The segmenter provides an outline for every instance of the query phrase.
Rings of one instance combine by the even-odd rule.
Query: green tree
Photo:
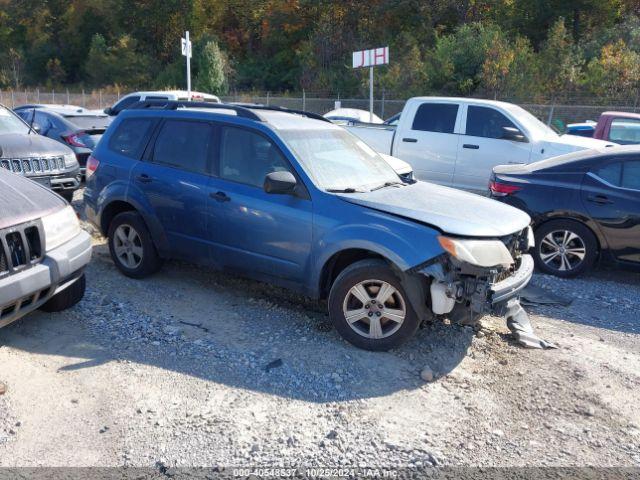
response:
[[[196,89],[209,93],[220,95],[227,93],[228,89],[228,79],[229,70],[228,61],[225,54],[221,50],[217,42],[212,39],[206,39],[197,50],[194,54],[196,73],[194,82]]]
[[[564,19],[560,18],[551,27],[539,53],[540,69],[540,85],[542,92],[555,99],[574,91],[580,79],[583,58],[581,52],[574,42],[565,25]]]
[[[144,87],[150,83],[150,67],[152,62],[148,56],[141,52],[137,51],[137,44],[135,40],[126,34],[116,40],[113,45],[108,45],[104,37],[99,34],[95,34],[92,39],[91,44],[85,65],[85,70],[89,80],[94,85],[108,85],[117,83],[130,87]]]
[[[586,70],[585,83],[590,92],[604,100],[615,101],[626,101],[637,96],[640,85],[640,54],[628,48],[624,41],[618,40],[617,42],[608,44],[602,48],[600,56],[589,62]]]

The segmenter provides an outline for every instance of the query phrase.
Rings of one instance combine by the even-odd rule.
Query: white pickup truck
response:
[[[364,125],[344,126],[378,152],[397,157],[409,163],[418,179],[478,192],[486,192],[493,167],[502,164],[525,164],[578,150],[595,148],[610,145],[604,141],[568,135],[559,135],[521,107],[506,102],[463,98],[417,97],[407,100],[397,125]]]

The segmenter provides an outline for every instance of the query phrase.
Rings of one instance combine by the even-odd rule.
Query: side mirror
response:
[[[526,137],[518,128],[512,127],[502,127],[502,135],[501,139],[527,143],[528,141]]]
[[[264,182],[264,189],[266,193],[275,194],[293,194],[297,183],[295,176],[290,171],[275,171],[277,172],[272,172],[267,175]]]
[[[109,115],[113,115],[114,113],[111,107],[107,107],[102,111],[106,114]]]
[[[35,124],[33,124],[32,127],[34,131],[38,134],[41,134],[42,129],[41,128],[39,125]]]

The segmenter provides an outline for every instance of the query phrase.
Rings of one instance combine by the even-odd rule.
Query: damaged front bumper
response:
[[[519,298],[521,292],[528,284],[533,274],[534,264],[532,257],[527,254],[521,254],[512,268],[490,268],[478,267],[458,260],[449,256],[444,256],[443,261],[434,263],[418,272],[431,277],[430,290],[431,309],[434,314],[446,316],[452,320],[462,324],[474,324],[483,316],[488,314],[506,318],[508,326],[520,344],[533,348],[548,348],[552,345],[536,337],[527,315],[520,305]]]

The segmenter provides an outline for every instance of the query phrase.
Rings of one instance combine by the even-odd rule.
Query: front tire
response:
[[[581,223],[571,220],[552,220],[541,225],[535,232],[534,260],[537,267],[542,272],[564,278],[575,277],[587,271],[593,266],[598,254],[598,245],[596,237],[590,229]]]
[[[56,294],[40,307],[40,309],[46,312],[58,312],[70,308],[79,302],[84,296],[86,285],[85,275],[83,273],[77,280],[62,291]]]
[[[343,270],[333,283],[329,297],[329,312],[332,323],[343,338],[359,348],[374,351],[385,351],[400,345],[414,335],[419,326],[420,322],[399,279],[386,261],[371,259],[356,262]]]
[[[162,260],[158,254],[149,231],[142,217],[136,212],[128,211],[119,214],[110,222],[108,233],[109,249],[112,259],[116,266],[123,274],[132,278],[140,279],[151,275],[159,270],[162,265]]]

